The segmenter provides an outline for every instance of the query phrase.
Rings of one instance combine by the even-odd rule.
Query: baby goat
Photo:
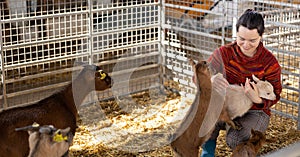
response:
[[[70,132],[70,127],[68,127],[64,129],[57,129],[52,126],[53,125],[48,125],[40,126],[39,124],[35,123],[31,125],[21,128],[16,128],[16,131],[28,131],[29,137],[28,139],[30,151],[28,157],[60,157],[67,153],[72,140],[73,136]]]
[[[243,115],[252,107],[253,103],[245,94],[244,89],[242,86],[236,85],[228,85],[230,86],[226,89],[226,93],[224,105],[220,116],[220,120],[225,122],[235,129],[240,129],[236,125],[232,120],[235,118]],[[257,83],[256,84],[259,94],[260,97],[263,98],[270,100],[274,100],[276,99],[276,95],[274,93],[272,84],[267,81],[263,81],[252,75],[253,80]],[[223,77],[222,74],[218,73],[213,77]]]
[[[269,142],[269,141],[262,132],[258,131],[252,129],[251,132],[251,136],[249,140],[241,143],[239,145],[235,146],[237,147],[233,150],[232,157],[256,157],[259,151],[262,147],[264,143]]]
[[[34,121],[41,125],[46,125],[51,124],[58,128],[63,128],[70,127],[71,134],[75,135],[75,131],[77,127],[78,113],[76,106],[81,104],[85,98],[90,92],[95,90],[98,91],[104,90],[110,88],[112,84],[112,80],[110,76],[106,73],[101,70],[98,66],[92,65],[86,65],[81,71],[74,81],[73,81],[62,90],[36,103],[27,106],[17,107],[5,110],[0,113],[0,157],[23,157],[28,155],[29,151],[29,146],[27,140],[29,135],[25,132],[16,132],[15,128],[31,125]]]

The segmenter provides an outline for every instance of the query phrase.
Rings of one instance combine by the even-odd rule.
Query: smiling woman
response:
[[[244,85],[244,91],[247,96],[252,102],[252,106],[248,112],[242,116],[234,119],[233,121],[241,125],[241,130],[236,130],[232,128],[227,130],[226,141],[227,145],[233,150],[239,143],[248,140],[251,134],[251,129],[257,130],[263,132],[265,132],[268,127],[271,113],[269,108],[279,101],[282,88],[281,81],[281,71],[280,66],[276,58],[270,51],[266,49],[261,41],[264,30],[265,29],[263,16],[259,13],[251,9],[247,9],[238,20],[236,25],[237,31],[237,40],[232,43],[222,46],[213,53],[208,60],[210,62],[212,71],[216,73],[220,73],[223,75],[222,79],[212,79],[212,83],[214,88],[223,93],[230,84]],[[274,92],[276,96],[276,100],[268,100],[260,97],[256,86],[245,80],[248,79],[252,80],[251,75],[255,75],[261,80],[270,82],[274,88]],[[216,127],[210,138],[203,146],[202,157],[214,156],[217,138],[219,135],[219,131],[225,129],[225,123],[221,121],[215,125]]]
[[[254,11],[249,9],[248,11],[247,9],[248,14],[243,14],[237,24],[237,44],[245,55],[249,57],[253,57],[253,56],[256,52],[256,50],[262,38],[263,33],[265,28],[264,25],[264,21],[262,16]]]
[[[240,26],[239,31],[238,33],[237,31],[237,44],[240,48],[241,50],[246,56],[251,57],[256,53],[256,49],[258,46],[262,37],[259,35],[256,29],[250,30],[247,28],[243,26]]]

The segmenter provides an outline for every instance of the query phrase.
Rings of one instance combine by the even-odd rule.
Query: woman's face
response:
[[[252,57],[256,52],[256,50],[260,42],[261,38],[262,37],[258,34],[257,29],[254,29],[250,30],[247,28],[243,26],[240,26],[237,33],[237,44],[240,48],[243,54],[244,54],[249,57]]]

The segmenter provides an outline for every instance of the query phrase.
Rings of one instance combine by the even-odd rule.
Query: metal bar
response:
[[[278,33],[266,34],[264,35],[264,39],[271,40],[272,40],[273,37],[284,36],[285,36],[293,34],[299,34],[300,32],[300,30],[292,30],[290,31],[286,31]]]
[[[16,79],[16,78],[11,79],[7,79],[6,83],[9,84],[7,83],[11,83],[21,81],[32,79],[38,78],[46,76],[60,74],[72,71],[74,71],[82,69],[83,68],[79,66],[79,67],[66,68],[58,70],[52,71],[47,72],[39,73],[32,75],[21,77]]]
[[[152,41],[140,42],[138,43],[127,45],[118,46],[114,47],[110,47],[99,50],[94,50],[94,52],[95,54],[100,52],[101,53],[105,52],[109,52],[113,50],[118,50],[127,49],[135,47],[144,46],[155,44],[159,44],[159,40],[154,40]]]
[[[91,0],[88,0],[88,4],[89,16],[88,15],[89,19],[88,22],[89,26],[88,41],[89,45],[88,46],[88,50],[87,50],[89,54],[89,63],[92,64],[93,62],[93,48],[94,50],[93,43],[93,23],[94,25],[93,20],[93,16],[92,12],[93,8],[93,4],[92,4]]]
[[[250,2],[257,2],[261,3],[274,5],[278,5],[282,7],[287,7],[300,8],[300,5],[291,3],[279,2],[277,2],[269,0],[247,0]]]
[[[8,107],[7,100],[6,85],[6,80],[4,71],[5,71],[4,61],[3,46],[3,37],[2,33],[3,27],[2,29],[1,19],[0,21],[0,47],[1,55],[0,53],[1,57],[0,55],[1,59],[0,57],[1,61],[0,59],[1,65],[1,84],[3,88],[2,89],[3,107],[3,108],[7,108]],[[0,17],[2,16],[0,10]]]
[[[20,18],[16,18],[6,19],[0,20],[0,24],[3,23],[7,23],[20,22],[34,20],[39,19],[43,19],[59,17],[65,17],[69,15],[81,15],[90,13],[87,11],[89,10],[84,10],[86,11],[82,11],[70,12],[62,13],[62,12],[58,14],[50,14],[34,16],[29,16]]]
[[[97,65],[104,65],[109,63],[112,64],[125,61],[129,61],[131,60],[143,58],[148,57],[155,56],[160,54],[159,52],[155,52],[155,53],[142,54],[129,57],[123,58],[112,59],[108,61],[100,61],[102,62]]]
[[[53,89],[60,87],[62,87],[72,82],[68,81],[68,82],[64,82],[51,85],[38,87],[39,88],[34,88],[27,90],[20,91],[12,93],[8,93],[7,96],[9,98],[23,95],[37,92],[46,90]]]
[[[300,29],[300,26],[298,25],[294,25],[286,23],[288,22],[285,23],[279,22],[269,21],[264,22],[266,23],[266,25],[270,24],[268,25],[278,26],[285,27],[289,28]]]
[[[173,8],[186,10],[190,11],[201,12],[207,13],[215,15],[223,16],[223,13],[218,13],[213,11],[197,8],[189,7],[178,5],[167,3],[165,3],[165,7],[168,7]]]
[[[153,2],[155,3],[151,2],[153,3],[148,3],[140,4],[132,5],[122,6],[112,7],[108,8],[110,7],[100,8],[94,9],[93,8],[92,13],[104,11],[108,11],[119,10],[127,9],[136,8],[148,6],[152,6],[155,5],[159,6],[159,2]]]
[[[122,32],[135,30],[139,29],[152,28],[158,27],[160,26],[159,22],[156,24],[150,24],[142,26],[131,27],[127,28],[118,29],[114,29],[106,31],[96,32],[93,33],[94,36],[101,35],[103,35],[111,33],[118,33]]]
[[[271,109],[271,110],[273,113],[281,116],[284,117],[294,120],[298,120],[297,119],[296,117],[282,112],[274,109]]]
[[[300,130],[300,74],[298,74],[298,86],[299,84],[298,91],[298,110],[297,125],[297,129]],[[299,66],[300,68],[300,65]]]
[[[79,34],[81,35],[76,35],[61,37],[58,38],[60,39],[55,38],[44,40],[37,40],[33,42],[26,42],[18,44],[8,45],[2,47],[5,49],[12,49],[22,47],[29,46],[33,44],[41,44],[41,45],[43,44],[53,42],[51,43],[56,43],[60,41],[72,40],[76,39],[80,39],[88,36],[88,34]]]
[[[281,98],[280,101],[291,105],[297,107],[299,107],[299,104],[296,102],[291,101],[284,98]]]
[[[204,49],[199,49],[197,48],[184,45],[179,44],[181,43],[177,43],[166,41],[162,41],[163,44],[172,46],[173,47],[179,48],[183,48],[183,49],[192,51],[201,53],[207,55],[211,55],[212,53],[212,51],[202,50]]]
[[[165,45],[162,43],[165,39],[165,33],[163,29],[162,28],[162,24],[165,23],[165,0],[160,0],[158,1],[159,5],[158,9],[159,33],[158,38],[160,43],[158,44],[159,46],[159,52],[166,52],[165,51]],[[159,74],[160,87],[159,87],[161,91],[163,91],[164,81],[165,83],[165,78],[163,76],[165,73],[165,68],[163,66],[165,63],[165,55],[164,57],[163,53],[160,53],[159,58],[159,64],[160,66],[159,69],[158,68],[160,76]]]
[[[221,34],[222,32],[222,37],[221,44],[224,45],[225,43],[225,32],[226,22],[225,24],[227,14],[223,13],[222,18],[223,18],[222,23],[222,28],[221,32],[222,30]],[[224,3],[222,4],[226,4],[225,2],[226,0],[221,1]],[[223,5],[223,9],[225,10],[225,6]]]
[[[6,70],[16,68],[22,66],[26,66],[34,64],[42,63],[46,63],[54,61],[59,61],[65,59],[74,59],[78,57],[86,56],[88,54],[70,54],[72,55],[65,56],[61,56],[53,58],[48,58],[46,59],[33,61],[21,63],[10,65],[6,65],[6,69],[8,69]]]
[[[222,37],[217,35],[210,34],[208,31],[208,33],[196,31],[195,30],[191,30],[175,26],[173,26],[168,24],[164,24],[162,25],[163,29],[169,29],[179,31],[192,33],[198,35],[200,35],[213,38],[216,39],[222,40]]]
[[[300,53],[290,51],[282,49],[280,49],[268,46],[268,45],[267,43],[266,48],[272,51],[275,51],[283,54],[287,54],[300,57]]]

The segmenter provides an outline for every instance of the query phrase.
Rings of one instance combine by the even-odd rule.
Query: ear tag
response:
[[[32,127],[39,127],[39,124],[35,122],[32,124]]]
[[[100,73],[101,77],[100,78],[101,80],[105,79],[107,75],[105,73],[104,74],[102,70],[97,71]]]
[[[67,136],[63,137],[64,136],[60,133],[58,132],[61,130],[57,130],[54,134],[53,139],[53,141],[58,142],[60,142],[68,140],[68,137]]]

